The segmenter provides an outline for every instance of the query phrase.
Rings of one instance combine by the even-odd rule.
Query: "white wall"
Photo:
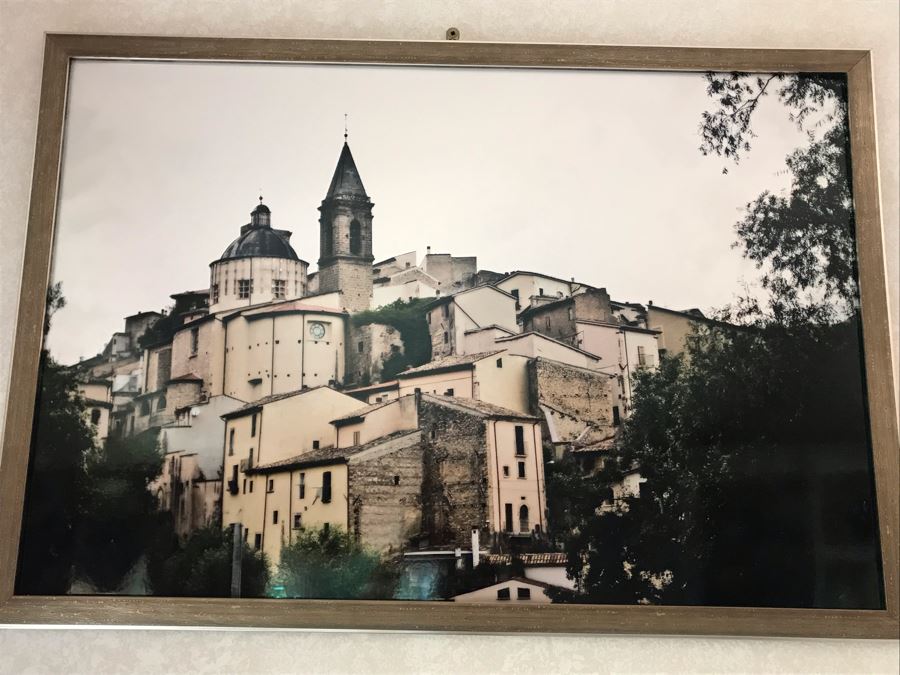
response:
[[[881,177],[892,306],[897,306],[898,257],[898,8],[895,0],[719,0],[713,10],[707,0],[499,0],[489,3],[472,0],[443,4],[398,0],[385,5],[358,0],[302,4],[287,0],[272,0],[263,6],[253,0],[198,0],[192,3],[89,0],[0,0],[0,102],[0,157],[0,214],[0,400],[5,401],[28,207],[39,94],[43,31],[222,36],[442,39],[448,26],[459,26],[464,40],[763,47],[870,48],[874,51]],[[759,640],[640,637],[467,636],[277,632],[71,630],[0,630],[1,671],[71,672],[73,662],[86,672],[118,671],[221,672],[224,654],[229,672],[277,672],[285,670],[284,654],[300,654],[320,672],[540,672],[595,672],[605,670],[744,672],[897,672],[898,642],[835,640]],[[892,325],[896,355],[897,313],[893,314]]]

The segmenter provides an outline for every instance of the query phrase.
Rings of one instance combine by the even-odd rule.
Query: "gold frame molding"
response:
[[[869,51],[740,49],[444,42],[190,38],[100,35],[47,34],[31,200],[0,471],[0,623],[245,627],[409,631],[584,633],[628,633],[898,638],[898,548],[900,461],[878,182],[871,55]],[[875,470],[886,610],[838,610],[604,605],[470,606],[448,602],[352,601],[45,596],[15,596],[14,581],[41,343],[45,293],[49,279],[70,61],[75,58],[284,62],[589,69],[776,72],[840,72],[848,75],[853,187],[856,213],[865,358]]]

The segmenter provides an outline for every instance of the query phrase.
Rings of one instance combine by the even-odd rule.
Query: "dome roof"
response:
[[[247,229],[225,249],[219,260],[248,257],[271,257],[298,260],[298,256],[288,241],[289,234],[267,227],[256,227]]]
[[[285,230],[277,230],[272,228],[270,224],[270,209],[264,204],[260,202],[251,213],[251,223],[240,228],[240,236],[231,243],[225,250],[219,260],[221,261],[238,258],[259,257],[282,258],[292,260],[300,260],[289,242],[291,233]]]

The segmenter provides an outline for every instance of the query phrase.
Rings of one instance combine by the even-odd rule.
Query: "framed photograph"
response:
[[[48,35],[25,260],[0,475],[0,622],[289,627],[329,629],[887,637],[898,636],[898,437],[879,206],[870,55],[867,51],[751,50],[435,42],[330,41]]]

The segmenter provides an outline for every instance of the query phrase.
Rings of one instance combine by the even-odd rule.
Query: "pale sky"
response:
[[[789,186],[784,157],[805,141],[774,96],[767,99],[753,121],[759,138],[741,163],[722,175],[723,159],[700,155],[698,129],[701,112],[712,107],[701,74],[414,67],[77,61],[71,73],[53,278],[62,282],[68,306],[56,315],[49,339],[50,351],[64,364],[97,354],[127,314],[166,307],[172,293],[209,287],[209,265],[235,239],[262,191],[275,228],[292,230],[294,249],[315,270],[318,253],[318,212],[341,150],[344,114],[349,114],[349,142],[365,186],[374,203],[374,253],[376,260],[412,250],[478,256],[479,267],[496,271],[531,270],[605,287],[614,299],[705,311],[728,303],[760,274],[731,244],[743,206],[765,189],[780,190]]]

